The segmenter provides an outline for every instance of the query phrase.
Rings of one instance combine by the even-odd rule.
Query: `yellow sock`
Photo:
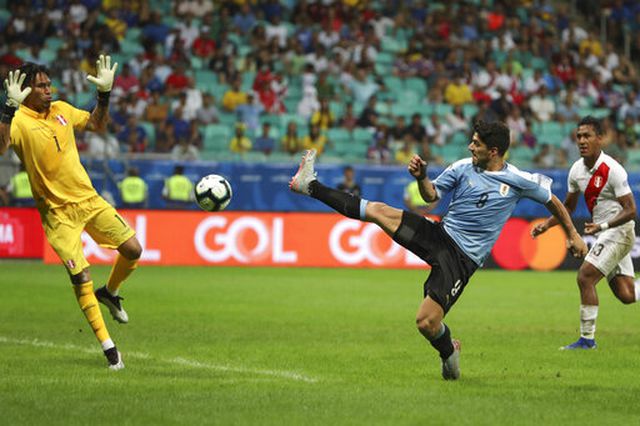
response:
[[[103,343],[110,339],[110,337],[105,324],[93,290],[93,280],[79,285],[73,285],[74,291],[80,307],[84,314],[99,342]]]
[[[113,266],[106,286],[108,291],[113,295],[117,295],[119,289],[121,285],[137,267],[138,263],[138,259],[130,260],[118,253],[115,262]]]

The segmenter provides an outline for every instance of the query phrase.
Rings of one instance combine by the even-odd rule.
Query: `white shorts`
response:
[[[634,277],[634,270],[630,252],[635,242],[635,228],[626,224],[620,227],[611,228],[599,234],[595,242],[586,256],[585,261],[590,263],[595,267],[610,281],[617,275],[621,275]]]

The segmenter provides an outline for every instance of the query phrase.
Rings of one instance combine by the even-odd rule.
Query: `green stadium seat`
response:
[[[56,51],[61,47],[63,46],[65,42],[62,38],[54,37],[48,37],[45,42],[45,46],[46,48],[51,50]]]
[[[231,130],[228,126],[220,124],[211,124],[205,126],[203,138],[204,140],[204,146],[206,150],[218,150],[222,148],[227,148],[232,134]]]
[[[373,134],[370,130],[363,128],[356,127],[353,132],[352,135],[354,141],[358,144],[358,143],[362,144],[363,143],[367,145],[368,146],[372,141]]]
[[[419,98],[425,98],[427,94],[427,85],[424,79],[417,77],[407,78],[404,82],[404,86],[405,92],[408,91],[415,92]]]

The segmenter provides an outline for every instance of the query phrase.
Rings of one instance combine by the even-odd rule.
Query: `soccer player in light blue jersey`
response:
[[[550,191],[551,180],[544,176],[523,172],[505,162],[504,156],[509,146],[509,129],[501,122],[488,123],[480,121],[474,125],[474,132],[468,148],[472,158],[458,161],[450,166],[433,181],[427,178],[427,163],[416,155],[409,162],[408,171],[418,181],[420,193],[425,201],[433,202],[441,198],[444,193],[452,193],[451,203],[441,222],[435,222],[411,212],[398,209],[380,202],[368,201],[322,185],[316,178],[314,164],[316,152],[312,149],[306,152],[298,170],[290,182],[291,190],[317,199],[347,217],[375,223],[397,242],[430,264],[432,269],[424,285],[424,298],[418,310],[416,321],[419,331],[439,353],[442,363],[442,375],[445,380],[459,379],[460,341],[451,339],[450,329],[443,323],[443,318],[460,296],[473,273],[483,263],[520,198],[529,198],[545,205],[567,233],[567,246],[575,257],[583,257],[588,249],[574,227],[568,213],[563,205]]]

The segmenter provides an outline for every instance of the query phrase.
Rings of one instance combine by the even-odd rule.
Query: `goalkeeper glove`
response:
[[[96,76],[88,75],[87,78],[90,82],[96,85],[98,92],[110,92],[112,87],[116,70],[117,70],[118,65],[117,61],[111,68],[111,56],[100,55],[98,60],[96,62],[96,69],[97,71]]]
[[[22,89],[22,85],[26,77],[26,73],[22,73],[18,70],[8,72],[8,78],[4,79],[4,84],[7,94],[7,98],[6,105],[12,108],[17,108],[26,98],[31,92],[33,88],[29,87]]]

